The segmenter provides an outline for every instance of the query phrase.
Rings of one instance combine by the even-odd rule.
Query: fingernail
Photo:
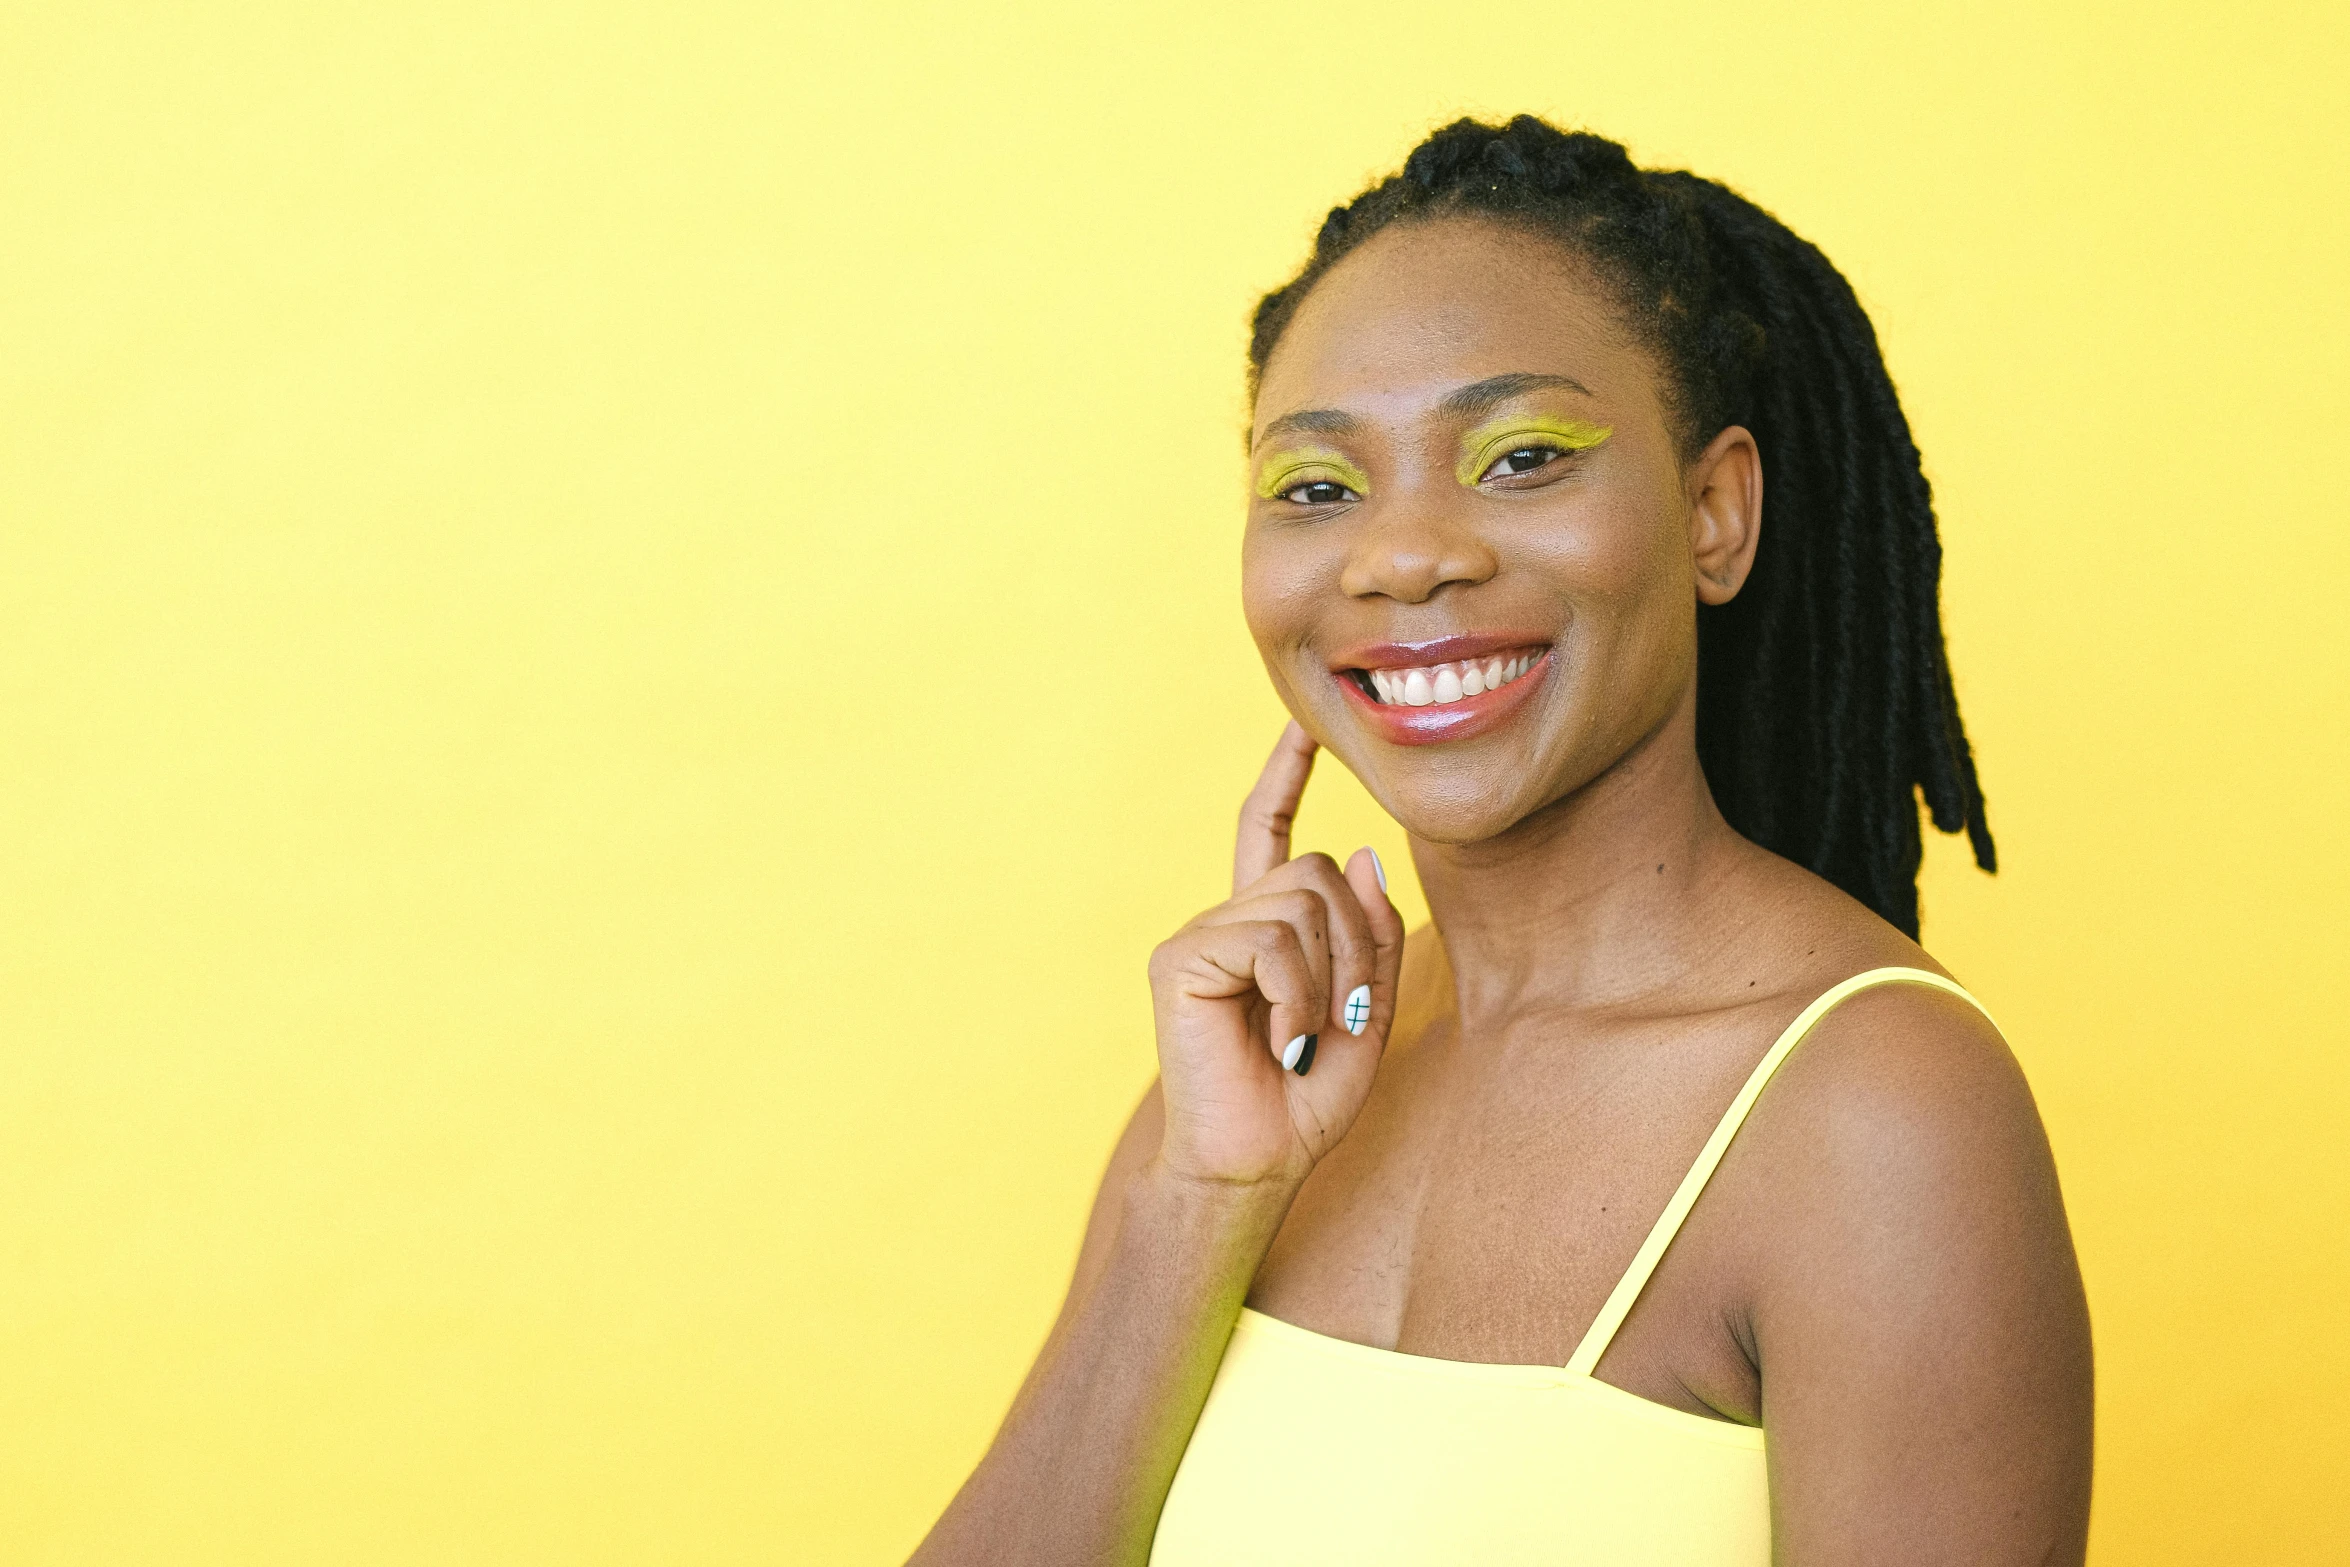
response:
[[[1309,1072],[1314,1062],[1318,1043],[1318,1034],[1303,1035],[1303,1047],[1294,1069],[1296,1075],[1303,1077]]]
[[[1316,1034],[1300,1034],[1288,1042],[1284,1049],[1281,1059],[1284,1069],[1293,1071],[1301,1075],[1309,1068],[1318,1039]]]
[[[1366,850],[1372,857],[1375,877],[1383,894],[1388,891],[1388,881],[1381,861],[1375,849],[1366,845]]]
[[[1371,988],[1366,984],[1355,987],[1347,996],[1343,1008],[1343,1018],[1350,1034],[1360,1036],[1366,1028],[1371,1006]]]

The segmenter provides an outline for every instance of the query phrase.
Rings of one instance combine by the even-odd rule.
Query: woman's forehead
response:
[[[1649,375],[1644,356],[1624,332],[1614,304],[1584,265],[1557,243],[1477,222],[1455,220],[1404,225],[1385,231],[1330,269],[1303,302],[1265,366],[1256,407],[1259,425],[1308,408],[1355,408],[1369,418],[1439,401],[1462,386],[1513,374],[1571,380],[1598,397],[1628,391],[1627,379]]]

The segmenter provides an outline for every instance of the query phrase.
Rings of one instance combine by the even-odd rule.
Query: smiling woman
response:
[[[1243,811],[1231,897],[1165,941],[1151,960],[1161,1073],[1111,1160],[1063,1313],[994,1445],[918,1553],[917,1562],[2079,1562],[2087,1520],[2092,1370],[2086,1313],[2054,1170],[2028,1090],[1981,1007],[1915,944],[1918,797],[1991,868],[1992,843],[1942,650],[1931,498],[1865,314],[1826,258],[1740,197],[1692,175],[1638,171],[1616,144],[1524,119],[1441,130],[1393,177],[1329,216],[1307,268],[1257,311],[1244,607],[1268,673],[1294,718]],[[1409,832],[1433,922],[1406,937],[1375,855],[1289,857],[1289,827],[1318,749],[1330,749]]]

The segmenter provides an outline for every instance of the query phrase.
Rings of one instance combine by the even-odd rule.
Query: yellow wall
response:
[[[0,26],[0,1557],[12,1563],[887,1563],[909,1548],[976,1454],[1049,1317],[1099,1159],[1150,1068],[1143,955],[1220,886],[1229,816],[1278,722],[1234,608],[1241,319],[1298,258],[1319,214],[1452,113],[1536,108],[1735,182],[1824,246],[1872,304],[1944,504],[1950,635],[2008,869],[1987,882],[1938,844],[1927,874],[1928,940],[2001,1015],[2041,1097],[2064,1172],[2099,1329],[2098,1562],[2340,1561],[2350,1217],[2341,953],[2350,880],[2342,562],[2350,41],[2329,7],[1685,3],[1535,10],[1420,3],[820,6],[20,6]],[[1401,843],[1348,779],[1324,777],[1307,803],[1313,844]]]

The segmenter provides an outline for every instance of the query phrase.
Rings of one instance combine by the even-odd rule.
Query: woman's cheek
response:
[[[1243,547],[1242,594],[1244,616],[1260,649],[1269,662],[1304,639],[1312,625],[1319,596],[1318,573],[1311,550],[1299,548],[1302,541],[1277,537],[1260,530],[1252,530]]]
[[[1570,585],[1577,594],[1613,600],[1639,596],[1656,567],[1654,519],[1622,508],[1586,501],[1552,520],[1551,525],[1536,532],[1535,547],[1543,556],[1545,569],[1564,585]]]

